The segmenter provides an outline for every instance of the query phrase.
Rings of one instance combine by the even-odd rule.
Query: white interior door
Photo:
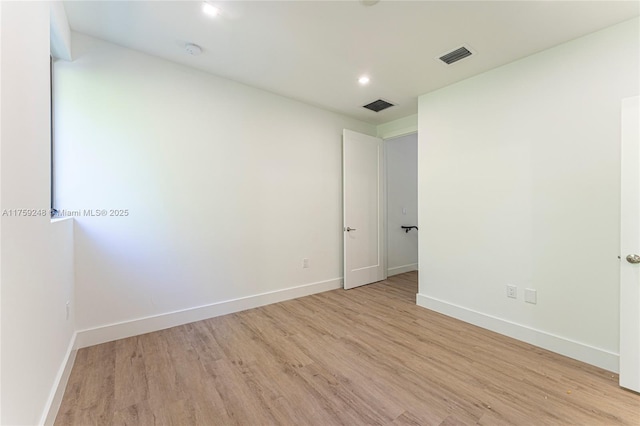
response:
[[[640,150],[639,97],[622,99],[622,159],[621,218],[620,311],[620,386],[640,392]]]
[[[383,187],[384,183],[383,166],[383,140],[348,130],[343,131],[343,202],[344,266],[344,288],[347,289],[378,281],[385,279],[383,232]]]

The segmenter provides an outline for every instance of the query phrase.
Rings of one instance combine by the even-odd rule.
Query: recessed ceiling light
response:
[[[203,2],[203,4],[202,9],[204,13],[210,16],[218,16],[221,12],[221,10],[217,7],[207,2]]]
[[[358,82],[362,85],[366,85],[370,82],[370,78],[367,76],[361,76],[358,80]]]

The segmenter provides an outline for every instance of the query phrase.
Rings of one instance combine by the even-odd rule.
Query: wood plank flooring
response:
[[[55,425],[473,425],[640,425],[640,395],[618,388],[618,375],[446,317],[415,305],[417,273],[405,273],[381,282],[347,291],[336,290],[79,350]]]

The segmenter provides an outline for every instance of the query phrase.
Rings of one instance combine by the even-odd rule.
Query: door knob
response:
[[[354,228],[346,227],[346,231],[348,232],[352,231],[356,231],[356,229]],[[640,260],[639,261],[640,263]]]
[[[640,255],[635,254],[631,254],[626,256],[626,260],[630,263],[635,264],[640,263]]]

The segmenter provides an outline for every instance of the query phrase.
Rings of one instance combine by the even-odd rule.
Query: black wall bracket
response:
[[[401,226],[401,228],[405,230],[405,233],[408,233],[411,229],[415,229],[418,230],[418,227],[416,226]]]

